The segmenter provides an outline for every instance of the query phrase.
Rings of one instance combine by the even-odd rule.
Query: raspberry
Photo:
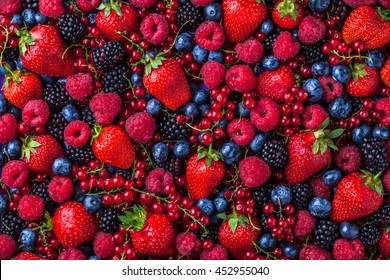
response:
[[[99,5],[102,2],[99,0],[76,0],[76,3],[79,9],[84,12],[91,12],[95,10]]]
[[[23,109],[22,114],[22,118],[25,123],[33,127],[37,127],[45,125],[49,119],[50,115],[50,111],[48,106],[46,102],[43,100],[32,100],[27,103]]]
[[[5,144],[12,140],[16,139],[18,134],[17,129],[17,121],[14,115],[7,113],[1,116],[0,117],[0,144]]]
[[[300,237],[304,237],[308,235],[315,229],[315,225],[316,219],[306,210],[298,210],[296,213],[295,218],[296,216],[296,222],[293,229],[295,236]]]
[[[311,16],[307,16],[301,21],[298,32],[299,39],[302,43],[307,45],[316,43],[325,37],[326,28],[325,23],[321,20]]]
[[[93,78],[91,73],[79,73],[72,76],[69,76],[66,81],[66,90],[72,98],[76,99],[77,100],[82,100],[87,98],[93,93],[94,89],[94,83]]]
[[[222,47],[223,44],[225,40],[225,35],[222,27],[219,23],[211,21],[205,21],[197,28],[195,36],[195,40],[198,45],[207,50],[217,50]]]
[[[58,260],[87,260],[87,258],[85,254],[80,250],[76,248],[72,247],[66,249],[58,255]]]
[[[8,235],[4,234],[0,234],[0,260],[6,260],[10,258],[14,253],[16,249],[16,245],[14,240],[13,239],[13,238]]]
[[[257,187],[265,183],[269,179],[271,174],[271,170],[269,166],[264,161],[259,158],[255,156],[251,156],[244,159],[239,163],[239,171],[240,177],[245,186],[252,187]]]
[[[68,124],[64,130],[64,139],[65,143],[71,146],[78,147],[84,146],[88,141],[91,135],[91,133],[90,128],[88,124],[82,121],[76,120]]]
[[[380,4],[386,9],[390,9],[390,0],[379,0]]]
[[[334,160],[337,166],[341,169],[348,172],[352,172],[357,170],[360,166],[361,162],[361,157],[360,150],[355,146],[346,146],[341,148],[337,151],[335,155]]]
[[[36,195],[32,194],[26,194],[20,199],[17,210],[19,214],[19,215],[23,220],[30,221],[35,221],[39,220],[42,216],[44,211],[44,200],[40,197]]]
[[[48,186],[48,193],[50,197],[53,201],[61,203],[67,200],[72,196],[73,190],[73,185],[72,180],[67,177],[63,176],[55,176],[50,182]]]
[[[11,16],[19,13],[22,7],[22,0],[3,0],[1,1],[0,2],[0,14],[6,15],[7,16]]]
[[[250,91],[254,89],[256,85],[256,80],[253,72],[248,66],[244,65],[235,65],[228,70],[225,77],[225,80],[228,85],[232,90],[240,92]]]
[[[263,54],[264,49],[262,44],[256,39],[249,39],[244,42],[236,45],[235,50],[237,53],[238,58],[242,61],[249,64],[254,64],[260,61],[261,58]]]
[[[314,104],[307,107],[305,109],[302,116],[302,120],[303,126],[307,129],[314,130],[316,129],[327,119],[328,115],[326,111],[319,105],[318,104]]]
[[[169,31],[169,27],[167,22],[164,16],[154,13],[147,16],[142,20],[140,28],[141,33],[142,33],[146,40],[153,44],[158,44],[163,42],[167,36]]]
[[[274,101],[269,98],[263,98],[258,101],[256,107],[251,111],[250,116],[251,121],[255,127],[263,131],[271,131],[277,127],[280,119],[280,114],[278,105]]]
[[[28,170],[28,166],[25,162],[18,160],[11,160],[4,166],[2,171],[1,178],[5,185],[11,188],[21,188],[26,182],[29,176]]]
[[[376,3],[378,1],[376,0],[343,0],[344,3],[351,7],[355,8],[361,6],[371,5]]]
[[[309,183],[313,190],[313,196],[316,197],[320,197],[328,199],[330,199],[331,195],[331,188],[329,185],[325,184],[321,177],[313,177],[309,182]]]
[[[192,254],[195,250],[201,246],[201,242],[196,236],[193,232],[189,232],[185,233],[182,232],[177,235],[175,240],[176,248],[179,253],[184,256],[188,256]]]
[[[384,186],[386,190],[390,193],[390,168],[388,168],[384,173],[382,179],[383,186]]]
[[[200,73],[204,83],[209,89],[217,87],[222,84],[222,83],[224,79],[226,70],[224,65],[220,63],[212,61],[208,61],[202,66],[201,71]]]
[[[364,256],[364,247],[360,239],[354,239],[353,241],[349,241],[346,239],[339,239],[335,241],[333,248],[333,254],[335,259],[338,260],[362,260]]]
[[[390,232],[386,233],[386,230],[383,230],[382,233],[381,238],[378,244],[378,248],[381,254],[386,258],[390,257]]]
[[[255,134],[255,130],[253,126],[249,120],[244,118],[240,119],[235,119],[233,120],[228,124],[227,131],[229,135],[233,140],[235,142],[239,145],[240,145],[244,146],[249,144],[252,140]]]
[[[65,10],[62,4],[62,0],[39,0],[39,10],[43,15],[48,17],[57,18],[61,16],[65,11]]]
[[[145,182],[146,188],[148,192],[157,193],[155,194],[163,193],[163,190],[166,185],[173,184],[173,177],[171,173],[166,171],[162,168],[157,168],[153,170],[148,174],[148,175]]]
[[[15,260],[43,260],[45,259],[33,253],[29,252],[22,252],[18,254],[17,254],[14,259]]]
[[[212,249],[208,250],[204,250],[200,255],[200,260],[227,260],[228,258],[228,254],[225,248],[221,245],[217,244]]]
[[[308,245],[302,249],[299,255],[299,259],[302,260],[330,260],[331,258],[330,254],[326,251],[314,245]]]
[[[93,249],[97,257],[102,258],[100,259],[108,258],[112,257],[115,253],[115,242],[112,235],[108,233],[102,232],[98,232],[95,237],[93,241]]]
[[[343,91],[343,87],[341,83],[335,80],[330,76],[322,76],[318,78],[318,79],[323,89],[323,95],[322,99],[326,101],[327,102],[331,102],[335,99],[341,96]]]
[[[156,130],[156,124],[154,118],[149,113],[145,112],[140,112],[133,115],[128,118],[125,125],[126,131],[132,140],[145,144],[150,141],[153,137]]]
[[[299,54],[300,45],[297,41],[289,31],[285,31],[280,34],[276,40],[273,46],[273,51],[275,56],[280,59],[282,60],[286,60],[297,56],[298,52]]]
[[[139,8],[148,8],[152,6],[157,0],[130,0],[129,2],[133,5]]]
[[[101,93],[96,95],[90,100],[89,106],[98,124],[102,126],[110,124],[113,122],[115,118],[120,112],[122,103],[119,95],[114,93]]]
[[[196,6],[203,7],[213,2],[215,0],[191,0],[191,3]]]
[[[381,99],[375,103],[375,109],[380,112],[380,116],[379,121],[380,119],[380,124],[384,126],[389,126],[390,124],[390,98],[384,98],[382,99]]]

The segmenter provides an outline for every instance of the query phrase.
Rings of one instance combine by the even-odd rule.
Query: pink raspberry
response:
[[[13,238],[8,235],[4,234],[0,234],[0,260],[6,260],[10,258],[14,253],[16,250],[16,245],[14,240],[13,239]]]
[[[85,254],[80,250],[76,248],[72,247],[66,249],[58,255],[58,260],[87,260],[87,258]]]
[[[331,197],[331,187],[324,182],[321,177],[314,177],[310,179],[309,183],[313,190],[313,193],[314,197],[320,197],[328,199],[332,198]]]
[[[17,121],[13,114],[7,113],[0,116],[0,144],[6,144],[10,141],[16,139],[18,134],[17,127]]]
[[[65,143],[71,146],[78,147],[84,146],[88,141],[91,135],[91,133],[90,128],[88,124],[82,121],[78,120],[70,122],[65,128],[64,131],[64,139]]]
[[[280,120],[280,114],[278,105],[274,101],[269,98],[261,98],[258,102],[255,108],[251,110],[250,117],[251,121],[255,127],[263,131],[270,131],[277,128],[278,124]]]
[[[141,23],[140,30],[143,35],[147,41],[153,44],[158,44],[163,42],[167,36],[169,32],[169,28],[168,23],[165,18],[165,17],[159,14],[154,13],[147,16],[143,19]]]
[[[219,23],[212,21],[205,21],[197,28],[195,36],[195,40],[198,45],[207,50],[217,50],[221,48],[224,43],[225,39],[225,35],[222,27]]]
[[[171,173],[167,171],[166,171],[162,168],[158,168],[149,172],[149,173],[146,179],[145,183],[147,191],[150,192],[158,194],[163,193],[164,188],[166,185],[170,185],[173,184],[173,177]]]
[[[179,253],[184,256],[188,256],[192,254],[196,249],[201,247],[201,241],[197,238],[195,234],[191,232],[185,232],[187,233],[182,232],[177,235],[175,240],[176,248]]]
[[[95,10],[99,5],[101,2],[101,0],[76,0],[76,4],[81,11],[86,12],[91,12]]]
[[[318,79],[323,89],[323,95],[322,99],[329,103],[330,102],[331,102],[335,99],[341,96],[343,91],[343,85],[339,82],[335,80],[330,76],[322,76],[318,78]]]
[[[148,8],[152,6],[157,0],[130,0],[129,2],[133,5],[139,8]]]
[[[112,123],[121,110],[121,106],[122,104],[121,99],[118,94],[112,93],[101,93],[96,95],[90,100],[89,106],[96,120],[99,125],[104,126]]]
[[[66,90],[72,98],[76,99],[77,100],[82,100],[88,98],[94,91],[94,82],[93,77],[91,73],[79,73],[68,77],[66,81]]]
[[[5,185],[11,188],[21,188],[26,182],[29,176],[28,170],[28,166],[24,161],[18,160],[11,160],[4,166],[2,171],[1,178]]]
[[[334,160],[337,166],[341,169],[348,172],[352,172],[357,170],[360,166],[361,162],[361,157],[360,150],[355,146],[346,146],[341,148],[335,153]]]
[[[390,193],[390,168],[389,168],[383,173],[382,180],[383,186],[384,186],[386,190]]]
[[[196,6],[203,7],[213,2],[215,0],[191,0],[191,3]]]
[[[307,16],[301,21],[298,32],[299,39],[302,43],[307,45],[316,43],[325,37],[326,28],[325,23],[321,20],[311,16]]]
[[[30,221],[35,221],[39,220],[42,216],[44,211],[44,200],[40,197],[36,195],[32,194],[26,194],[20,199],[17,210],[19,214],[19,215],[23,220]]]
[[[286,60],[291,58],[296,57],[299,52],[300,48],[300,44],[297,41],[289,31],[283,31],[277,38],[273,46],[273,52],[276,57],[282,60]]]
[[[50,111],[48,106],[46,102],[43,100],[32,100],[27,103],[23,109],[22,114],[22,118],[24,122],[30,126],[35,127],[37,127],[45,125],[49,119],[50,115]]]
[[[390,98],[383,98],[376,102],[374,106],[376,110],[380,113],[380,119],[379,117],[380,123],[381,125],[385,126],[389,126],[390,124]]]
[[[301,251],[299,255],[299,259],[302,260],[331,260],[331,256],[330,256],[329,252],[326,251],[314,245],[306,245]]]
[[[253,71],[246,65],[235,65],[228,70],[225,77],[225,80],[228,85],[232,90],[240,92],[250,91],[254,89],[256,85],[256,80]]]
[[[95,237],[93,241],[93,249],[97,257],[98,257],[102,259],[113,257],[115,253],[115,247],[116,245],[113,237],[111,234],[103,232],[98,232]]]
[[[65,11],[65,10],[62,4],[62,0],[39,0],[39,11],[44,15],[48,17],[55,18],[57,18],[61,16]]]
[[[19,13],[22,7],[22,0],[1,0],[0,3],[0,13],[9,17],[11,16]]]
[[[371,5],[376,3],[379,0],[343,0],[343,2],[349,6],[353,7],[354,8],[361,6]]]
[[[263,54],[264,49],[262,44],[256,39],[249,39],[242,43],[238,43],[235,48],[235,50],[237,53],[238,58],[242,61],[249,64],[254,64],[260,61],[261,58]]]
[[[72,196],[73,190],[73,185],[72,180],[67,177],[63,176],[57,176],[53,177],[48,186],[48,193],[50,197],[53,201],[61,203],[67,200]]]
[[[364,256],[364,247],[360,239],[354,239],[353,241],[349,241],[346,239],[341,238],[336,240],[333,247],[333,255],[336,260],[362,260]]]
[[[244,118],[240,119],[235,119],[233,120],[228,124],[227,131],[229,135],[233,140],[235,142],[239,145],[240,145],[244,146],[249,144],[252,140],[255,134],[255,130],[253,126],[249,120]]]
[[[313,130],[317,129],[328,117],[328,115],[326,111],[319,105],[318,104],[314,104],[307,107],[305,109],[302,116],[302,121],[303,125],[306,129]]]
[[[304,237],[310,234],[315,228],[316,219],[306,210],[298,210],[295,215],[296,219],[296,224],[295,224],[293,229],[295,236],[300,237]]]
[[[264,161],[259,158],[255,156],[251,156],[244,159],[240,161],[239,166],[239,171],[240,177],[245,186],[252,187],[257,187],[263,184],[270,178],[271,174],[271,170],[269,166]]]
[[[202,66],[201,71],[200,73],[204,83],[207,87],[211,89],[217,87],[221,85],[224,79],[226,70],[224,65],[220,63],[213,61],[208,61]]]
[[[201,255],[200,256],[200,260],[228,260],[228,254],[225,248],[221,245],[217,244],[211,249],[202,251]]]
[[[132,140],[145,144],[151,140],[156,130],[156,124],[154,118],[149,113],[145,112],[138,112],[138,113],[131,115],[127,120],[125,125],[126,131]]]
[[[390,232],[386,232],[385,228],[382,232],[381,238],[378,244],[378,247],[379,251],[383,257],[387,258],[390,257]]]
[[[379,0],[380,4],[386,9],[390,9],[390,0]]]

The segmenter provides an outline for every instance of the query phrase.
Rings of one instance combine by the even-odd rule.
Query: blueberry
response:
[[[291,32],[294,38],[299,42],[300,42],[300,39],[298,33],[299,30],[297,29],[293,29]]]
[[[95,255],[91,255],[93,256],[90,256],[89,255],[88,260],[100,260],[100,258]]]
[[[273,34],[274,32],[275,27],[273,21],[269,19],[266,19],[261,25],[261,31],[267,35],[267,36]]]
[[[302,88],[309,93],[309,98],[307,99],[311,102],[317,102],[321,100],[323,94],[323,90],[322,86],[318,80],[313,78],[306,80],[303,85]]]
[[[4,195],[0,195],[0,214],[2,214],[7,207],[7,204],[3,196]]]
[[[309,203],[309,211],[311,215],[317,218],[323,218],[327,217],[330,213],[332,207],[330,202],[326,198],[318,197],[314,197]]]
[[[133,73],[131,76],[131,82],[136,86],[142,86],[143,84],[143,75],[139,73]]]
[[[21,150],[22,146],[21,142],[20,142],[17,140],[12,140],[7,144],[6,151],[9,156],[11,159],[15,159],[20,158],[21,154]]]
[[[183,158],[187,157],[190,151],[190,145],[188,141],[186,140],[180,140],[174,144],[173,151],[175,157],[179,158]]]
[[[0,94],[0,114],[3,114],[7,112],[8,108],[8,102],[4,95],[2,94]]]
[[[190,102],[186,104],[183,109],[185,115],[188,116],[193,116],[195,119],[200,113],[198,107],[195,102]]]
[[[192,53],[194,57],[195,61],[202,64],[206,62],[208,59],[208,54],[209,54],[207,50],[206,50],[200,46],[196,44],[192,51]]]
[[[162,107],[162,105],[160,101],[154,98],[153,98],[149,100],[146,107],[147,112],[151,114],[152,115],[157,115],[160,111]]]
[[[329,108],[329,112],[332,117],[336,119],[344,119],[349,118],[352,112],[352,106],[350,102],[346,99],[342,97],[338,97],[330,103]]]
[[[95,213],[101,208],[102,202],[100,196],[96,195],[86,195],[84,199],[83,204],[86,210],[91,213]]]
[[[154,98],[149,91],[146,91],[144,96],[143,97],[144,100],[148,101]]]
[[[369,51],[367,55],[370,58],[366,58],[365,61],[367,64],[369,66],[375,69],[379,69],[382,68],[382,67],[385,62],[385,58],[381,51],[375,50],[371,50],[373,51]]]
[[[238,117],[245,117],[243,118],[249,117],[250,113],[250,110],[246,108],[244,104],[242,103],[244,102],[239,102],[241,103],[238,103],[236,111],[236,115],[238,115]]]
[[[325,172],[322,178],[325,183],[326,184],[330,186],[334,186],[338,184],[342,177],[342,173],[338,170],[336,169],[332,169],[334,170],[330,170],[326,172]]]
[[[44,83],[48,84],[52,84],[56,82],[57,80],[56,78],[45,75],[40,75],[40,77]]]
[[[281,247],[283,251],[284,255],[291,259],[296,259],[298,257],[299,251],[297,247],[294,244],[290,243],[285,243],[281,245]]]
[[[3,66],[1,66],[0,69],[0,76],[5,76],[7,71],[6,72],[6,68]]]
[[[372,134],[373,134],[373,137],[379,140],[387,140],[389,137],[389,129],[387,127],[383,127],[377,126],[379,127],[375,127]]]
[[[255,153],[259,153],[263,147],[265,143],[266,139],[265,135],[261,133],[260,133],[256,135],[255,136],[249,145],[249,148]]]
[[[197,90],[194,95],[193,97],[193,101],[198,104],[206,104],[210,102],[210,98],[209,93],[203,90]]]
[[[22,118],[22,111],[18,108],[17,107],[10,104],[8,111],[10,113],[15,116],[15,117],[17,120],[21,120]]]
[[[226,129],[229,122],[224,116],[215,126],[215,127],[219,127],[225,129]]]
[[[212,50],[214,51],[210,51],[208,57],[208,61],[213,61],[217,62],[222,63],[224,59],[223,58],[223,54],[222,52],[217,50]]]
[[[162,163],[168,160],[169,151],[168,147],[165,143],[161,142],[159,142],[153,146],[152,153],[155,161],[159,163]]]
[[[273,235],[269,233],[264,233],[266,234],[261,235],[258,241],[258,244],[260,248],[266,251],[270,251],[275,248],[277,244],[277,240]]]
[[[69,104],[64,107],[63,106],[62,113],[63,117],[69,122],[76,121],[74,120],[79,120],[81,116],[80,117],[80,112],[78,111],[74,105]]]
[[[218,198],[214,199],[214,207],[215,205],[216,212],[221,213],[225,211],[227,207],[227,200],[223,197],[216,197]]]
[[[214,214],[215,210],[213,202],[209,199],[205,198],[201,198],[197,203],[197,207],[199,207],[202,213],[203,214],[208,216],[212,216]]]
[[[308,5],[311,11],[316,12],[325,12],[328,8],[330,6],[331,2],[330,0],[309,0],[308,3]]]
[[[25,245],[20,248],[21,251],[24,252],[34,252],[36,249],[35,244],[31,244],[33,245]]]
[[[48,17],[44,16],[40,11],[37,11],[35,15],[35,21],[39,24],[44,24],[48,21]]]
[[[221,18],[222,13],[221,10],[221,5],[218,3],[209,3],[204,9],[204,13],[206,20],[217,21],[219,21]]]
[[[220,152],[222,155],[223,162],[228,165],[230,165],[238,163],[241,159],[243,155],[243,154],[239,146],[239,145],[232,141],[230,141],[223,144],[220,149]]]
[[[332,77],[337,81],[343,83],[347,83],[351,78],[351,72],[349,68],[346,66],[341,64],[333,67],[332,72]]]
[[[365,124],[362,124],[362,125],[355,127],[352,131],[352,140],[353,142],[358,144],[362,144],[364,138],[367,138],[371,133],[371,127]]]
[[[88,16],[89,25],[93,26],[96,25],[96,19],[97,13],[89,13]]]
[[[188,33],[185,32],[178,35],[178,36],[175,43],[175,48],[180,52],[189,52],[194,46],[194,42],[192,36]]]
[[[24,228],[20,234],[20,240],[23,245],[33,245],[35,242],[37,238],[37,234],[30,228]]]
[[[292,194],[291,189],[285,186],[281,185],[277,186],[271,191],[271,199],[274,204],[278,206],[279,204],[283,206],[286,205],[291,202],[292,198]]]
[[[18,69],[22,70],[26,69],[24,65],[22,60],[21,59],[20,55],[16,61],[16,64]]]
[[[211,106],[208,104],[201,104],[199,107],[199,108],[201,112],[200,118],[201,116],[202,118],[206,116],[207,112],[210,110]]]
[[[71,163],[69,159],[65,158],[58,158],[53,162],[52,167],[53,172],[55,175],[66,176],[70,173],[71,169]]]
[[[144,58],[148,63],[150,60],[150,58],[155,59],[157,55],[157,52],[153,50],[148,51],[147,53],[145,53]]]
[[[16,14],[12,16],[11,20],[11,24],[16,24],[20,26],[22,25],[23,17],[21,15],[17,14]]]
[[[278,68],[280,64],[280,62],[278,58],[272,55],[268,55],[270,56],[265,57],[262,63],[262,65],[265,69],[270,70],[274,70]]]
[[[340,223],[340,229],[339,227],[340,234],[342,237],[347,239],[352,240],[358,237],[359,235],[359,227],[355,224],[347,221]]]
[[[73,192],[72,195],[71,200],[74,200],[79,202],[83,202],[83,201],[85,197],[85,192],[79,188],[78,184],[75,184],[73,188]]]
[[[27,24],[25,25],[31,26],[36,25],[35,12],[31,9],[25,9],[22,13],[23,21]]]
[[[113,166],[108,164],[107,166],[106,164],[107,170],[108,172],[112,174],[118,173],[117,172],[118,170],[119,169]]]
[[[327,62],[317,62],[312,65],[311,70],[314,76],[329,76],[331,73],[331,67],[329,63]]]

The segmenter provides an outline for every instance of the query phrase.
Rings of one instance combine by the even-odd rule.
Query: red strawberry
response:
[[[158,257],[171,257],[176,253],[175,240],[175,230],[170,220],[164,215],[159,214],[147,213],[143,207],[136,205],[134,205],[132,212],[128,211],[124,211],[125,215],[119,217],[123,228],[130,231],[131,240],[134,247],[140,254],[148,255]]]
[[[33,253],[29,252],[22,252],[18,254],[17,254],[14,259],[15,260],[45,260],[45,259]]]
[[[390,87],[390,58],[389,58],[384,65],[381,70],[380,73],[381,78],[383,82],[386,86]]]
[[[186,172],[186,178],[188,186],[188,191],[190,195],[194,200],[198,200],[202,198],[206,198],[218,185],[224,177],[225,173],[225,168],[223,163],[219,159],[219,154],[213,154],[211,146],[209,146],[209,151],[202,151],[198,150],[198,154],[193,155],[189,160],[187,165]]]
[[[351,12],[344,24],[342,32],[343,39],[347,44],[351,44],[357,41],[360,41],[364,43],[364,49],[367,50],[372,49],[376,49],[386,45],[390,42],[390,23],[384,14],[380,10],[376,10],[370,6],[360,6]]]
[[[48,175],[52,175],[52,165],[55,159],[59,158],[64,157],[63,151],[60,145],[55,138],[50,135],[46,134],[45,135],[35,136],[28,136],[23,139],[22,154],[23,159],[28,165],[29,169],[37,173]]]
[[[291,69],[287,66],[282,66],[274,70],[267,70],[261,73],[257,78],[256,90],[260,97],[265,98],[267,97],[277,102],[283,102],[285,94],[290,92],[290,90],[296,83],[294,74]]]
[[[224,0],[222,3],[223,16],[223,20],[225,29],[225,33],[228,40],[233,43],[237,43],[241,42],[250,36],[260,25],[266,18],[267,14],[267,8],[265,4],[258,0]]]
[[[280,27],[284,29],[293,29],[297,28],[304,17],[305,13],[303,8],[301,4],[296,0],[279,0],[274,6],[272,13],[272,17],[275,23]]]
[[[110,3],[103,3],[98,7],[99,11],[96,17],[96,25],[106,37],[110,40],[119,40],[125,43],[126,39],[122,36],[128,37],[130,33],[136,31],[138,27],[138,16],[136,11],[131,6],[121,3],[110,1]]]
[[[76,247],[81,245],[93,239],[98,230],[98,224],[97,219],[84,208],[83,204],[75,201],[70,201],[63,204],[55,213],[53,219],[53,226],[54,232],[58,240],[63,246],[68,247]]]
[[[390,227],[388,227],[388,228],[382,231],[382,235],[378,245],[379,250],[382,256],[386,258],[390,257]]]
[[[354,172],[346,176],[339,182],[332,205],[332,209],[331,216],[332,220],[339,222],[352,220],[367,216],[380,208],[383,200],[383,188],[382,183],[378,177],[367,171],[363,171],[361,172]]]
[[[75,58],[71,50],[66,51],[67,45],[61,38],[60,34],[55,27],[46,25],[38,25],[30,31],[23,29],[19,32],[19,45],[22,61],[25,67],[31,71],[41,74],[56,77],[70,76],[76,72],[75,62]]]
[[[374,95],[378,93],[382,85],[380,77],[378,71],[372,68],[365,64],[356,63],[351,67],[353,68],[352,75],[353,79],[348,82],[346,87],[347,91],[351,96],[356,97],[369,97]]]
[[[128,169],[132,166],[135,159],[135,152],[131,142],[128,136],[124,130],[118,126],[112,125],[103,128],[97,125],[95,125],[93,133],[93,142],[92,147],[94,155],[102,162],[123,169]]]
[[[169,58],[167,59],[159,53],[153,61],[151,58],[151,63],[146,66],[145,70],[145,74],[143,78],[143,82],[147,90],[167,107],[172,110],[177,110],[191,99],[191,95],[189,85],[185,74],[179,63],[175,59]]]

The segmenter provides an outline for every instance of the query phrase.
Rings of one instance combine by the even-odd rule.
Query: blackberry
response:
[[[166,113],[158,124],[158,129],[162,135],[164,139],[169,140],[180,140],[188,138],[191,134],[191,128],[188,126],[184,124],[179,124],[176,119],[176,113],[171,116],[167,114]]]
[[[264,41],[263,44],[265,50],[268,54],[272,54],[273,52],[273,46],[275,42],[279,35],[280,35],[281,31],[280,29],[277,29],[274,34],[269,35]]]
[[[312,64],[316,62],[320,61],[324,58],[323,54],[321,50],[322,45],[319,41],[319,43],[317,43],[309,45],[301,44],[301,51],[306,57],[306,64]]]
[[[156,161],[155,165],[160,168],[162,168],[167,171],[171,173],[175,176],[179,176],[184,174],[185,168],[185,163],[183,159],[177,158],[173,156],[172,157],[167,160],[168,161],[161,163],[157,163]]]
[[[333,4],[329,6],[330,11],[329,16],[330,14],[330,18],[332,18],[336,16],[338,16],[340,17],[340,21],[344,21],[347,17],[351,10],[349,6],[344,3],[343,0],[333,0],[332,3]]]
[[[102,77],[102,81],[104,86],[104,92],[116,93],[122,95],[126,92],[129,87],[129,85],[128,80],[131,73],[129,67],[124,64],[121,64],[105,72]]]
[[[261,228],[263,233],[266,232],[268,232],[270,230],[267,225],[266,222],[267,218],[275,215],[267,215],[263,213],[261,215],[260,213],[259,219],[261,224]]]
[[[296,207],[296,208],[300,210],[304,210],[307,209],[309,203],[313,196],[313,192],[312,187],[305,183],[298,183],[300,184],[293,185],[292,188],[292,201]]]
[[[92,128],[96,121],[93,115],[93,113],[88,106],[81,110],[82,118],[82,120],[88,124],[89,124],[90,128],[91,126]]]
[[[329,250],[333,245],[334,241],[338,238],[339,226],[339,224],[331,220],[320,220],[316,222],[315,233],[315,244],[319,247],[325,250]]]
[[[199,240],[211,239],[215,245],[219,243],[218,235],[219,227],[217,226],[210,226],[206,229],[208,230],[207,235],[203,236],[204,231],[196,231],[194,232],[196,236],[197,236]]]
[[[24,228],[26,223],[19,216],[17,212],[7,212],[2,215],[1,220],[1,224],[0,233],[2,234],[6,234],[14,238],[15,239],[17,239],[19,235]]]
[[[381,234],[380,230],[375,226],[372,224],[365,224],[360,230],[360,239],[365,247],[367,248],[371,247],[377,243],[380,240]]]
[[[133,170],[131,169],[120,169],[118,168],[116,172],[117,175],[121,176],[125,179],[131,179],[133,174]]]
[[[386,226],[390,225],[390,203],[386,203],[388,204],[383,204],[379,209],[370,216],[370,219],[371,223],[379,227],[388,227]]]
[[[230,91],[232,92],[228,95],[228,99],[237,103],[242,102],[243,100],[242,94],[236,91]]]
[[[364,138],[363,140],[362,147],[361,151],[362,151],[363,164],[366,170],[370,171],[371,173],[376,174],[383,171],[387,168],[388,164],[387,159],[387,147],[385,141],[381,141],[377,139],[373,138]]]
[[[85,30],[83,25],[79,19],[78,18],[78,17],[71,13],[63,13],[58,19],[58,28],[61,35],[64,40],[69,43],[74,44],[78,42],[82,37],[84,33]]]
[[[271,193],[273,188],[273,184],[272,186],[268,183],[265,185],[260,187],[254,188],[251,190],[252,194],[252,198],[256,201],[256,207],[258,211],[261,211],[264,205],[267,203],[271,202]]]
[[[93,246],[91,242],[89,242],[79,247],[82,252],[88,257],[92,256],[93,254],[94,256]]]
[[[262,158],[271,168],[276,169],[281,169],[285,165],[287,158],[288,153],[286,145],[284,144],[280,141],[276,140],[271,140],[273,141],[266,142],[263,147],[260,153],[260,154]]]
[[[96,159],[94,155],[91,146],[87,145],[79,147],[68,146],[67,148],[66,155],[69,160],[73,163],[79,165],[89,164],[92,160]]]
[[[354,113],[356,113],[360,111],[363,105],[363,100],[365,99],[361,98],[351,98],[350,100],[352,107],[353,114]]]
[[[113,234],[114,233],[118,230],[119,224],[119,217],[118,219],[119,214],[117,210],[111,207],[106,207],[101,210],[98,215],[99,225],[99,230],[104,232]]]
[[[113,41],[109,41],[104,44],[100,49],[95,50],[92,54],[93,59],[98,70],[105,70],[110,69],[114,67],[124,60],[126,53],[126,52],[121,42],[117,40]]]
[[[38,11],[39,9],[39,0],[24,0],[25,5],[26,3],[26,8],[31,9],[35,11]]]
[[[18,59],[19,53],[19,49],[17,48],[6,47],[3,54],[3,60],[6,61],[14,61]]]
[[[204,13],[202,8],[199,8],[195,6],[188,2],[178,8],[176,12],[177,20],[177,21],[182,27],[186,22],[186,25],[182,28],[185,29],[192,29],[197,27],[200,23],[204,21]]]
[[[55,138],[61,142],[63,142],[64,138],[64,130],[68,123],[68,121],[66,120],[61,112],[56,112],[58,113],[52,113],[48,122],[46,125],[47,131],[47,133],[51,135]]]
[[[47,179],[45,181],[41,183],[39,182],[34,182],[32,185],[32,189],[31,193],[36,195],[40,197],[44,200],[45,210],[50,211],[54,208],[55,204],[55,203],[50,197],[48,191],[48,186],[51,180]]]
[[[61,109],[66,105],[72,102],[72,98],[69,95],[65,88],[65,83],[57,82],[53,84],[48,84],[44,87],[43,92],[43,99],[47,102],[50,109],[56,111],[60,110]]]

